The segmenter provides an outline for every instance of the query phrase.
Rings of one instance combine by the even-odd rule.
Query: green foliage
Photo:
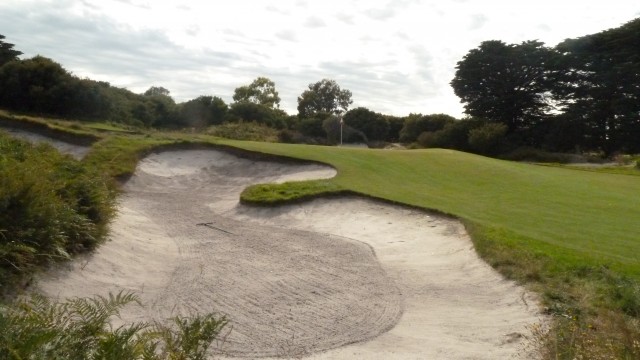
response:
[[[14,49],[13,50],[14,44],[8,43],[4,41],[5,37],[4,35],[0,34],[0,66],[1,66],[8,62],[13,61],[18,59],[18,56],[23,53]]]
[[[422,147],[429,148],[441,148],[454,149],[462,151],[471,151],[469,144],[469,132],[472,130],[481,126],[485,123],[484,121],[471,118],[459,120],[452,122],[447,122],[442,129],[434,131],[421,133],[417,140]]]
[[[493,40],[482,42],[478,48],[470,50],[457,64],[455,77],[451,82],[454,91],[464,104],[465,113],[471,116],[483,118],[506,125],[509,132],[524,130],[536,124],[550,108],[547,94],[551,88],[554,80],[554,70],[550,65],[557,54],[539,41],[528,41],[515,45]]]
[[[389,131],[389,124],[384,116],[362,107],[359,107],[348,111],[343,115],[344,123],[353,128],[362,132],[369,141],[381,141],[386,139]]]
[[[221,124],[224,120],[228,111],[228,107],[223,100],[217,97],[207,96],[201,96],[180,105],[180,115],[178,123],[181,127],[188,127],[203,128],[212,125]]]
[[[326,113],[339,114],[347,110],[350,104],[353,102],[351,98],[352,94],[349,90],[342,90],[335,80],[324,79],[320,81],[309,85],[309,89],[304,91],[298,98],[298,116],[301,118],[308,118],[319,113]]]
[[[19,300],[16,304],[0,307],[0,360],[37,359],[141,359],[149,360],[160,359],[205,359],[208,348],[227,323],[225,318],[218,319],[213,314],[185,318],[177,317],[173,319],[174,325],[139,323],[112,328],[109,322],[111,318],[119,316],[120,311],[123,307],[133,303],[139,303],[138,297],[131,293],[120,292],[116,295],[110,294],[108,298],[100,296],[89,298],[73,298],[61,303],[55,303],[42,296],[34,295],[30,298]]]
[[[68,258],[72,254],[92,249],[99,243],[106,232],[106,227],[114,213],[114,197],[107,181],[95,169],[68,156],[62,155],[48,145],[34,146],[0,133],[0,292],[5,292],[18,279],[31,271],[36,267],[51,261]]]
[[[420,114],[411,114],[406,119],[402,128],[399,133],[401,142],[408,143],[416,141],[421,133],[426,132],[434,132],[443,129],[446,124],[455,122],[457,120],[449,115],[443,114],[422,115]]]
[[[319,112],[321,113],[315,113],[313,116],[301,119],[299,125],[298,123],[298,128],[301,133],[306,136],[320,138],[325,138],[326,133],[323,127],[323,124],[325,120],[331,117],[331,114],[325,113]]]
[[[400,137],[400,132],[404,124],[405,118],[396,116],[388,115],[382,115],[385,119],[388,125],[389,125],[389,129],[385,141],[390,142],[398,142]]]
[[[275,89],[275,83],[267,77],[258,77],[249,85],[236,88],[234,92],[233,99],[236,103],[247,102],[264,106],[270,109],[279,108],[280,98],[277,91]]]
[[[565,108],[565,114],[568,118],[577,120],[583,125],[582,136],[589,149],[600,149],[610,154],[616,151],[639,152],[640,148],[637,139],[640,128],[638,117],[640,110],[640,60],[638,56],[640,25],[640,17],[616,28],[574,39],[568,39],[556,46],[563,55],[558,66],[571,71],[564,71],[556,83],[556,89]]]
[[[500,123],[487,123],[480,127],[470,130],[468,134],[468,140],[470,148],[479,154],[490,155],[494,155],[500,152],[500,148],[504,141],[507,130],[507,125]]]
[[[339,143],[341,139],[341,136],[344,136],[344,124],[342,124],[342,131],[341,126],[340,119],[336,116],[328,116],[322,123],[322,128],[326,134],[328,143],[334,145]]]
[[[273,109],[267,106],[250,102],[237,102],[232,104],[227,117],[226,120],[230,122],[254,122],[278,129],[282,129],[287,127],[287,116],[284,111],[277,109]]]
[[[279,137],[279,131],[265,125],[254,122],[240,122],[238,123],[227,123],[210,127],[206,132],[206,134],[229,139],[254,141],[277,142]]]

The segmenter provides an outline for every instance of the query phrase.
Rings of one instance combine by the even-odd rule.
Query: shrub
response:
[[[445,114],[435,114],[422,116],[418,114],[411,114],[405,121],[402,129],[401,129],[399,134],[401,142],[407,143],[416,141],[419,135],[424,132],[434,132],[443,129],[446,124],[454,122],[457,119]]]
[[[240,122],[236,123],[227,123],[211,127],[207,130],[207,134],[220,137],[237,140],[263,141],[268,142],[274,142],[278,141],[278,131],[266,125],[253,122]]]
[[[134,294],[121,292],[116,295],[110,294],[108,298],[99,296],[92,298],[73,298],[61,303],[55,303],[42,296],[34,295],[29,299],[22,300],[13,305],[0,307],[0,360],[9,359],[199,359],[205,359],[208,348],[228,322],[224,317],[218,319],[213,315],[174,318],[172,326],[156,322],[152,324],[142,322],[116,328],[112,328],[108,321],[114,316],[118,316],[121,309],[128,304],[140,302]]]
[[[472,150],[481,154],[490,155],[496,155],[500,150],[500,146],[506,134],[508,129],[506,125],[499,123],[488,123],[480,127],[470,130],[468,134],[468,142]]]
[[[114,195],[105,179],[96,171],[85,164],[58,152],[48,145],[34,145],[0,134],[0,292],[7,292],[10,286],[37,266],[60,259],[66,259],[72,254],[94,248],[101,240],[106,233],[108,223],[114,214]]]
[[[363,107],[358,107],[345,113],[343,118],[345,124],[353,128],[362,132],[368,140],[380,141],[386,139],[389,129],[389,124],[386,118],[382,115],[374,112]]]

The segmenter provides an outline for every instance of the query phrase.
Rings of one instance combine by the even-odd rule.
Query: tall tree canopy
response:
[[[592,148],[599,148],[608,153],[616,151],[640,152],[640,76],[640,17],[625,24],[621,27],[574,39],[568,39],[556,46],[562,54],[562,65],[567,71],[558,84],[558,90],[565,106],[565,118],[569,121],[581,124],[585,138],[585,146]]]
[[[167,89],[161,86],[152,86],[147,90],[145,91],[143,95],[146,96],[170,96],[170,91]]]
[[[199,97],[181,104],[180,119],[183,126],[195,127],[199,128],[222,123],[228,111],[228,107],[221,98],[213,96],[199,96]]]
[[[318,113],[330,113],[339,114],[347,110],[349,106],[353,102],[351,98],[352,94],[349,90],[342,90],[335,80],[324,79],[309,85],[309,89],[304,91],[298,98],[298,107],[299,117],[306,118]]]
[[[541,41],[528,41],[515,45],[493,40],[483,42],[479,47],[470,51],[462,60],[457,63],[455,76],[451,83],[455,93],[465,105],[465,113],[474,117],[479,117],[505,124],[511,132],[524,129],[528,129],[537,124],[550,108],[549,88],[554,79],[552,65],[555,53],[552,49],[546,48]]]
[[[19,59],[17,57],[23,53],[13,49],[14,44],[8,43],[4,41],[5,37],[4,35],[0,34],[0,66],[10,61]]]
[[[280,98],[278,93],[275,88],[275,83],[267,77],[258,77],[249,85],[236,88],[234,92],[233,99],[236,102],[249,102],[265,106],[271,108],[279,108]]]

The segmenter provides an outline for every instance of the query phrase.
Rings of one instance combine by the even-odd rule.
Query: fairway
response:
[[[342,187],[362,194],[442,212],[500,231],[505,231],[522,240],[533,251],[540,251],[552,257],[569,262],[581,262],[587,265],[607,265],[629,275],[640,278],[640,224],[637,220],[640,213],[640,177],[634,176],[591,172],[504,161],[456,151],[439,149],[421,150],[375,150],[224,141],[228,144],[250,150],[323,162],[333,166],[339,171],[334,183]]]

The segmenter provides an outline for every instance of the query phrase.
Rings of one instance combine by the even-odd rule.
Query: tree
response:
[[[400,141],[406,143],[412,142],[416,141],[420,134],[424,132],[434,132],[443,129],[447,123],[452,123],[457,120],[453,117],[445,114],[434,114],[428,115],[414,114],[410,114],[405,121],[403,126],[399,134]]]
[[[37,56],[30,59],[10,62],[0,67],[0,105],[17,111],[30,111],[58,115],[66,115],[68,110],[72,106],[73,84],[76,79],[59,64],[50,59],[41,56]]]
[[[640,17],[620,27],[575,39],[568,39],[558,45],[557,49],[562,55],[561,66],[567,69],[557,83],[556,90],[565,106],[565,119],[574,122],[578,121],[583,124],[585,145],[590,148],[603,150],[607,153],[618,151],[636,152],[640,151],[638,139],[640,135],[640,55]]]
[[[165,96],[169,97],[170,96],[170,92],[167,88],[161,87],[151,86],[148,90],[144,92],[143,96]]]
[[[18,56],[22,54],[22,52],[13,49],[14,44],[4,42],[5,36],[0,33],[0,66],[1,66],[10,61],[17,60]]]
[[[280,98],[277,91],[275,89],[275,83],[267,77],[258,77],[249,85],[236,88],[234,92],[233,99],[236,102],[248,102],[265,106],[269,108],[279,108]]]
[[[349,105],[353,102],[351,99],[352,93],[348,90],[342,90],[335,80],[324,79],[313,84],[309,84],[309,89],[304,91],[298,99],[298,110],[300,118],[306,118],[320,112],[328,113],[340,114],[348,109]]]
[[[239,121],[254,122],[266,125],[273,128],[282,129],[287,127],[285,118],[287,116],[285,112],[279,109],[273,109],[266,106],[249,102],[236,102],[230,106],[228,114],[228,121],[233,122],[241,122]]]
[[[451,83],[455,93],[465,105],[465,113],[474,117],[479,117],[506,125],[509,132],[513,132],[530,129],[540,122],[551,108],[550,90],[553,84],[555,72],[552,66],[557,54],[554,50],[544,47],[544,43],[537,41],[528,41],[515,45],[493,40],[484,42],[477,48],[472,50],[457,63],[455,76]]]
[[[389,124],[385,118],[380,114],[363,107],[359,107],[345,112],[344,119],[344,123],[355,129],[362,131],[369,140],[385,140],[386,137],[389,130]]]
[[[498,123],[487,123],[477,128],[471,129],[468,134],[468,142],[471,149],[480,154],[487,155],[495,155],[500,152],[500,147],[503,142],[508,127],[504,124]]]
[[[222,123],[228,111],[228,107],[221,98],[209,96],[201,96],[197,98],[181,104],[180,118],[183,125],[194,127],[205,127],[209,125],[213,125]]]

